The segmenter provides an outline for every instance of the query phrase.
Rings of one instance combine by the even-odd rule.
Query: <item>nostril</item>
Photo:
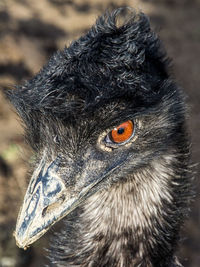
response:
[[[45,207],[42,212],[42,217],[45,217],[48,213],[52,213],[51,212],[56,210],[57,208],[58,210],[61,204],[65,199],[65,197],[61,195],[58,200],[55,200],[57,201]]]
[[[48,207],[45,207],[42,212],[42,217],[44,217],[46,215]]]

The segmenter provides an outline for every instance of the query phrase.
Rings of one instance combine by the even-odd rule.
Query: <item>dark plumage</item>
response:
[[[150,28],[149,21],[146,15],[133,13],[127,21],[117,27],[117,22],[121,9],[101,16],[87,34],[76,41],[62,51],[57,52],[37,75],[23,86],[18,88],[10,93],[10,98],[24,122],[27,140],[36,153],[36,169],[33,174],[17,224],[15,236],[19,247],[26,247],[40,237],[54,223],[65,216],[64,229],[54,237],[49,255],[52,266],[128,267],[132,266],[149,267],[154,266],[165,267],[180,266],[174,255],[179,235],[180,228],[187,213],[190,196],[191,173],[189,166],[189,146],[185,120],[185,106],[183,92],[170,77],[165,53],[157,36]],[[111,130],[126,121],[133,121],[134,129],[129,140],[117,144],[113,139]],[[122,128],[117,134],[121,135],[127,129]]]

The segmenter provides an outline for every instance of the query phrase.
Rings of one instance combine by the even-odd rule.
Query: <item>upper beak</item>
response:
[[[100,168],[99,172],[90,171],[90,166],[88,166],[88,170],[86,170],[86,174],[82,176],[73,189],[71,187],[67,188],[64,181],[59,174],[60,164],[60,158],[59,156],[51,162],[47,164],[45,160],[45,153],[37,168],[34,172],[30,181],[24,200],[22,207],[19,213],[16,228],[14,235],[16,239],[16,242],[19,247],[25,248],[38,239],[55,223],[76,208],[84,199],[90,195],[91,189],[100,182],[123,163],[123,161],[114,162],[112,166],[105,166]],[[92,193],[96,192],[94,189]]]

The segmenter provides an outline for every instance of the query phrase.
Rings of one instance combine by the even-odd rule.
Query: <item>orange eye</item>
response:
[[[134,129],[134,125],[132,121],[129,120],[121,124],[117,127],[113,129],[110,133],[110,139],[115,143],[122,143],[126,141],[133,135]]]

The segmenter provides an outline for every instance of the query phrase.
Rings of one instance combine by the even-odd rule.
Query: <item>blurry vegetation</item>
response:
[[[14,144],[10,144],[7,149],[3,150],[0,154],[5,161],[7,161],[11,162],[16,160],[19,156],[19,149],[18,145]]]

